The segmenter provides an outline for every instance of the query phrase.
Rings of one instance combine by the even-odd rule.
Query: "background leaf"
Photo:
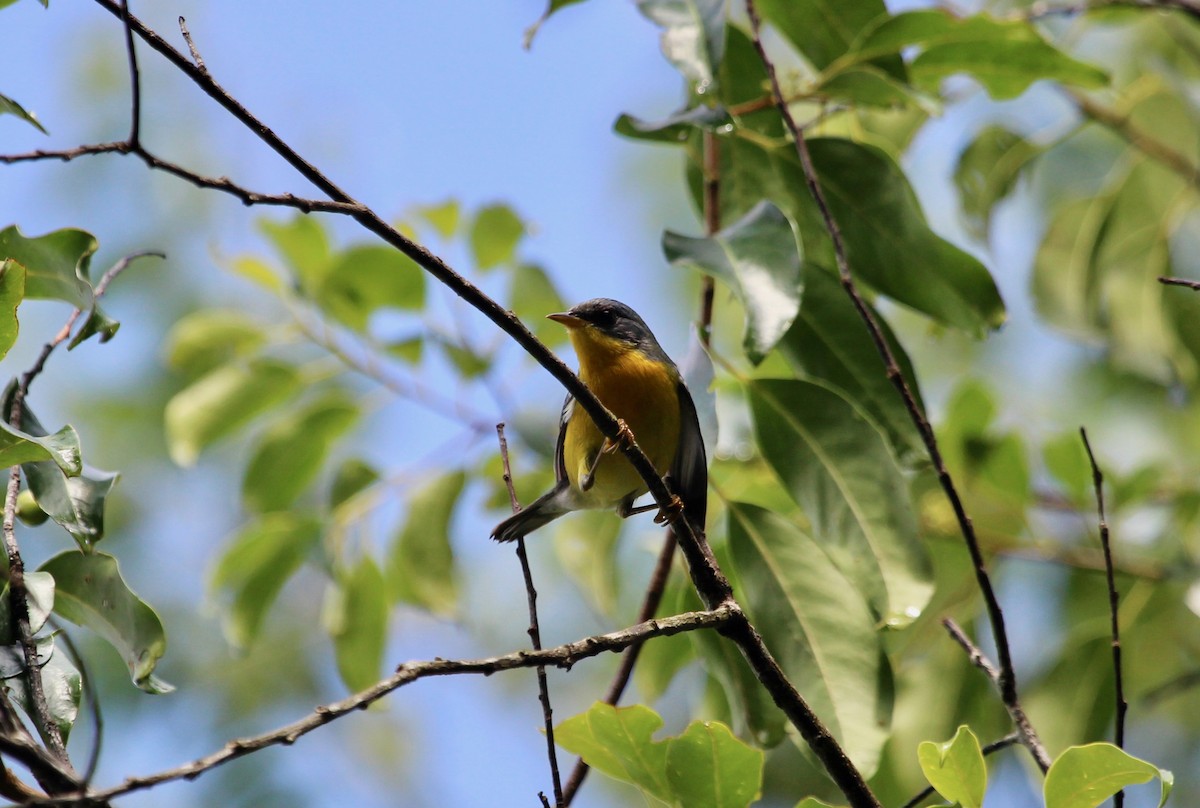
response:
[[[502,204],[492,204],[482,208],[476,213],[471,225],[470,234],[470,243],[476,266],[483,270],[510,263],[515,259],[517,246],[526,232],[526,226],[520,218],[509,206]]]
[[[415,491],[410,498],[408,512],[403,528],[393,542],[387,566],[388,589],[392,602],[403,602],[423,607],[443,616],[452,616],[457,608],[457,578],[449,532],[450,519],[466,480],[465,473],[460,470],[445,474]]]
[[[1124,787],[1147,782],[1157,776],[1162,784],[1160,807],[1164,804],[1173,786],[1173,775],[1146,762],[1133,757],[1113,745],[1104,742],[1068,748],[1055,760],[1045,778],[1043,792],[1047,808],[1095,808]]]
[[[17,309],[25,294],[25,268],[19,263],[10,259],[0,260],[0,360],[4,357],[17,339],[19,328]]]
[[[381,675],[387,630],[389,605],[384,577],[377,564],[369,556],[364,556],[352,569],[341,572],[327,597],[325,612],[326,626],[333,639],[339,673],[346,686],[353,691],[361,690],[375,683]]]

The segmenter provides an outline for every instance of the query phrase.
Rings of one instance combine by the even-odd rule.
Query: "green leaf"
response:
[[[1161,780],[1161,795],[1158,808],[1164,805],[1175,782],[1172,773],[1129,755],[1117,747],[1106,743],[1094,743],[1086,745],[1069,747],[1055,760],[1045,778],[1043,789],[1046,808],[1094,808],[1127,786],[1144,783],[1156,777]]]
[[[98,305],[94,304],[88,314],[87,318],[68,344],[68,350],[72,350],[80,344],[93,336],[99,335],[99,341],[102,345],[112,339],[119,329],[120,323],[107,315]]]
[[[477,212],[471,225],[469,240],[477,269],[484,270],[503,264],[511,263],[515,258],[517,246],[526,232],[526,226],[519,216],[507,205],[498,203],[483,207]]]
[[[25,284],[26,272],[22,264],[10,259],[0,260],[0,360],[4,357],[17,339],[19,328],[17,309],[25,295]]]
[[[55,613],[65,619],[93,630],[116,648],[126,662],[135,685],[147,693],[169,693],[173,687],[154,676],[153,671],[166,649],[166,636],[157,614],[131,591],[121,576],[116,559],[106,554],[70,551],[55,556],[41,566],[40,570],[51,574],[56,582]]]
[[[259,324],[240,311],[225,309],[203,309],[187,315],[177,321],[166,337],[163,354],[169,367],[194,378],[210,371],[222,364],[253,354],[267,343],[267,335]]]
[[[414,261],[394,248],[380,245],[354,246],[336,255],[310,294],[317,304],[337,320],[357,331],[365,331],[371,315],[382,309],[419,310],[425,303],[425,274]]]
[[[887,18],[888,13],[883,0],[858,0],[848,3],[837,0],[759,0],[758,5],[764,18],[773,24],[818,70],[822,70],[848,51],[860,34]],[[895,78],[903,80],[905,76],[903,63],[898,56],[885,54],[878,62],[878,66]]]
[[[880,687],[886,668],[872,614],[859,590],[827,557],[827,549],[787,520],[765,509],[742,503],[729,504],[729,539],[737,574],[755,624],[777,659],[858,767],[868,776],[876,770],[882,745],[887,741],[890,705]]]
[[[443,239],[450,239],[457,233],[461,220],[461,212],[459,202],[455,199],[451,198],[437,204],[418,206],[415,211],[418,216],[428,222]]]
[[[617,562],[618,539],[621,532],[621,521],[611,518],[611,513],[597,511],[578,515],[554,531],[553,541],[555,553],[564,570],[599,613],[608,616],[615,616],[618,599],[619,568]]]
[[[592,767],[615,779],[632,784],[663,802],[672,803],[673,789],[667,777],[668,741],[652,741],[652,736],[663,724],[662,719],[650,708],[640,705],[616,707],[597,702],[585,712],[567,719],[555,727],[555,740],[558,745],[579,756]]]
[[[803,268],[804,290],[798,318],[779,344],[780,354],[806,377],[826,382],[868,415],[884,433],[899,459],[906,464],[922,461],[926,458],[923,442],[900,395],[888,378],[877,348],[853,303],[832,271],[810,263]],[[919,408],[924,408],[914,369],[906,353],[881,315],[872,310]]]
[[[1072,431],[1049,440],[1043,445],[1042,456],[1046,469],[1055,480],[1064,487],[1071,498],[1077,502],[1087,497],[1093,486],[1091,466],[1079,433]]]
[[[41,630],[53,609],[55,586],[53,577],[45,572],[29,571],[24,574],[28,615],[31,635],[35,634]],[[17,643],[10,606],[10,584],[6,581],[0,595],[0,645],[7,646]]]
[[[285,284],[270,263],[256,256],[244,255],[232,259],[227,263],[230,271],[277,295],[285,291]]]
[[[918,748],[918,759],[922,770],[929,782],[943,798],[964,808],[982,808],[987,782],[986,764],[977,737],[967,726],[960,726],[952,740],[942,743],[923,741]]]
[[[250,511],[267,512],[287,509],[317,476],[334,443],[352,427],[359,417],[359,408],[344,391],[330,390],[298,409],[290,411],[268,428],[260,439],[246,468],[242,486],[243,502]]]
[[[259,221],[259,229],[270,241],[299,280],[302,288],[310,295],[317,289],[326,272],[331,260],[331,249],[328,236],[317,217],[297,214],[287,223],[264,219]]]
[[[61,739],[66,742],[77,718],[82,696],[82,677],[71,661],[67,654],[56,648],[52,636],[38,639],[38,650],[39,660],[43,657],[43,646],[48,658],[40,667],[43,694],[51,717],[58,728]],[[34,716],[28,696],[25,679],[21,677],[4,680],[3,687],[27,715]]]
[[[5,114],[11,114],[31,124],[44,134],[48,134],[48,132],[33,113],[27,111],[18,103],[14,100],[0,93],[0,115]],[[43,0],[44,3],[49,0]]]
[[[330,486],[329,501],[331,510],[336,510],[350,499],[376,482],[380,479],[380,473],[372,466],[359,458],[349,458],[342,462],[337,469]]]
[[[807,797],[798,802],[794,808],[846,808],[843,806],[836,806],[814,797]]]
[[[390,341],[383,345],[384,350],[389,354],[409,364],[416,364],[420,362],[424,346],[424,340],[420,334],[409,337]]]
[[[678,804],[694,808],[745,808],[759,796],[762,782],[764,753],[737,739],[725,725],[715,722],[693,721],[682,734],[669,742],[666,764],[667,777]]]
[[[523,47],[527,50],[532,46],[532,42],[540,28],[554,13],[563,8],[584,1],[582,0],[549,0],[547,7],[539,19],[525,30],[523,40]]]
[[[1011,131],[995,124],[981,130],[959,156],[954,175],[954,180],[959,192],[961,203],[960,208],[968,230],[978,239],[987,240],[992,214],[996,205],[1012,193],[1022,172],[1044,150]]]
[[[407,517],[403,527],[392,546],[387,568],[388,591],[393,602],[404,602],[423,607],[439,615],[453,616],[457,603],[457,584],[453,550],[450,541],[449,528],[454,508],[465,484],[465,472],[458,470],[438,477],[416,491],[409,500]]]
[[[287,580],[292,577],[321,540],[321,522],[311,517],[284,512],[263,515],[243,526],[224,549],[210,580],[211,591],[223,593],[230,600],[223,624],[224,635],[232,645],[239,648],[248,648],[257,636],[263,620]]]
[[[539,340],[552,348],[567,341],[566,331],[557,323],[545,319],[545,314],[564,311],[567,307],[548,275],[541,267],[530,264],[521,264],[516,267],[511,282],[510,309],[528,323]]]
[[[614,132],[631,139],[653,142],[672,143],[684,143],[695,129],[710,130],[729,123],[730,117],[723,106],[711,107],[702,105],[677,111],[662,120],[646,121],[627,114],[622,114],[614,123]]]
[[[60,467],[49,461],[22,464],[28,486],[40,508],[71,534],[82,550],[87,551],[104,537],[104,519],[107,496],[119,478],[119,473],[95,469],[85,465],[79,475],[67,477]]]
[[[40,237],[26,238],[15,225],[0,231],[0,259],[13,259],[26,268],[25,297],[32,299],[56,299],[65,301],[82,310],[90,309],[94,296],[88,273],[89,262],[99,245],[90,233],[75,229],[61,229]]]
[[[639,12],[663,29],[660,40],[662,53],[690,83],[704,87],[714,80],[724,52],[725,34],[725,0],[636,0]]]
[[[302,384],[299,372],[289,364],[274,360],[259,359],[248,362],[233,362],[216,368],[176,394],[166,405],[165,420],[168,447],[172,459],[181,466],[193,466],[201,451],[216,441],[236,431],[257,416],[288,400],[298,392]]]
[[[760,450],[812,523],[814,536],[837,566],[863,591],[884,625],[898,628],[910,623],[920,614],[932,592],[930,565],[919,539],[906,481],[877,428],[840,395],[818,384],[799,380],[757,380],[749,384],[749,398]]]
[[[439,338],[437,343],[462,377],[468,379],[476,378],[484,374],[492,367],[493,361],[491,357],[477,353],[471,346],[464,344],[459,344],[444,338]]]
[[[0,467],[4,468],[39,461],[51,461],[66,473],[79,474],[82,469],[80,448],[78,435],[72,426],[66,425],[53,435],[34,435],[12,427],[4,420],[0,420]],[[10,395],[5,395],[5,403],[11,401]]]
[[[364,689],[377,682],[381,675],[388,623],[389,605],[385,580],[377,564],[369,556],[364,556],[353,569],[339,573],[326,601],[325,620],[335,648],[338,669],[344,683],[352,692]]]
[[[892,108],[912,105],[931,112],[936,111],[938,106],[936,101],[920,93],[881,68],[869,64],[848,69],[834,74],[820,81],[814,89],[825,99],[846,101],[860,106]]]
[[[746,325],[743,343],[748,357],[756,364],[775,346],[794,321],[800,306],[801,284],[801,258],[791,223],[776,206],[764,199],[739,221],[708,238],[685,237],[668,230],[663,235],[663,251],[673,265],[693,268],[722,281],[741,299],[746,310]]]

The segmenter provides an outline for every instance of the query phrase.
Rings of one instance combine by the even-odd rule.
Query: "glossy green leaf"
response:
[[[82,677],[63,649],[57,648],[53,636],[38,639],[39,659],[43,658],[43,647],[48,658],[40,667],[43,694],[51,717],[58,729],[61,739],[66,742],[77,718],[82,696]],[[33,716],[24,677],[5,679],[2,686],[27,715]]]
[[[670,739],[666,763],[667,778],[678,804],[692,808],[745,808],[759,796],[762,782],[764,753],[737,739],[725,725],[715,722],[693,721],[680,736]]]
[[[355,424],[359,416],[359,408],[345,391],[330,390],[299,408],[288,412],[269,427],[258,441],[244,474],[242,486],[243,503],[250,511],[265,512],[284,510],[290,506],[317,476],[334,443]]]
[[[380,473],[372,466],[359,458],[348,458],[338,466],[330,486],[329,500],[330,510],[336,510],[350,499],[376,482],[380,479]]]
[[[642,14],[663,29],[660,39],[662,53],[690,83],[702,86],[710,84],[715,77],[723,55],[725,40],[725,0],[635,0]]]
[[[954,175],[954,180],[959,192],[963,218],[970,232],[978,239],[985,240],[989,233],[992,214],[996,205],[1012,193],[1022,172],[1044,150],[1011,131],[995,124],[981,130],[959,156]]]
[[[516,251],[520,241],[526,232],[526,225],[521,219],[509,206],[497,203],[483,207],[476,214],[471,224],[469,238],[474,260],[478,269],[485,270],[503,264],[511,263],[516,258]]]
[[[324,614],[326,626],[333,640],[339,672],[344,683],[352,691],[362,690],[375,683],[381,677],[390,606],[384,577],[377,564],[368,556],[363,556],[353,569],[340,572],[327,597]]]
[[[746,323],[743,343],[748,357],[757,364],[775,346],[794,321],[800,306],[801,284],[801,258],[795,234],[789,221],[779,209],[768,201],[762,201],[739,221],[708,238],[685,237],[668,230],[663,235],[663,252],[673,265],[695,269],[720,280],[738,296],[746,310]]]
[[[69,303],[82,310],[88,310],[93,303],[93,291],[88,275],[89,263],[99,244],[90,233],[75,229],[61,229],[36,238],[26,238],[15,225],[0,231],[0,259],[13,259],[26,268],[25,297],[35,299],[58,299]]]
[[[120,323],[110,317],[97,305],[93,305],[84,322],[76,332],[68,344],[68,350],[72,350],[93,336],[98,336],[101,344],[108,342],[116,334],[120,327]]]
[[[302,288],[310,295],[317,290],[327,271],[332,255],[329,238],[318,217],[309,215],[297,214],[290,221],[282,222],[266,219],[259,220],[259,229],[271,242],[300,282]]]
[[[391,600],[417,605],[443,616],[453,616],[457,606],[457,577],[449,530],[452,515],[465,483],[465,472],[458,470],[438,477],[416,491],[409,500],[405,523],[392,545],[386,573]]]
[[[42,628],[53,609],[55,585],[53,577],[45,572],[30,571],[25,573],[24,579],[27,596],[27,608],[31,634],[37,634]],[[17,642],[10,606],[10,584],[6,582],[0,595],[0,645],[11,645]]]
[[[749,385],[749,398],[760,450],[812,523],[813,535],[834,562],[867,597],[883,624],[897,628],[908,624],[920,614],[932,592],[929,561],[920,542],[906,481],[878,429],[840,395],[818,384],[799,380],[756,380]]]
[[[429,205],[419,206],[415,209],[417,215],[432,226],[443,239],[450,239],[457,233],[461,222],[461,212],[459,203],[456,199],[450,198],[440,203]]]
[[[0,420],[0,468],[40,461],[51,461],[66,473],[77,474],[82,470],[79,440],[78,435],[72,426],[66,425],[53,435],[34,435],[12,427],[5,421]],[[5,402],[10,400],[6,395]]]
[[[729,504],[729,540],[742,590],[756,627],[779,662],[861,771],[868,777],[876,769],[883,744],[887,741],[890,705],[880,687],[886,664],[875,628],[876,621],[859,589],[827,558],[827,549],[786,519],[764,509],[741,503]]]
[[[283,586],[296,572],[320,542],[321,524],[315,518],[284,512],[264,515],[243,526],[224,549],[210,580],[210,588],[229,600],[222,628],[227,639],[234,647],[247,648],[256,638],[266,614],[277,598]]]
[[[662,719],[650,708],[641,705],[615,707],[597,702],[585,712],[567,719],[555,727],[555,740],[558,745],[579,756],[593,768],[615,779],[632,784],[663,802],[672,803],[673,790],[667,775],[668,741],[652,741],[652,736],[663,724]]]
[[[567,332],[561,325],[545,318],[546,314],[564,311],[567,307],[547,273],[541,267],[531,264],[520,264],[514,270],[511,282],[510,309],[524,319],[540,341],[552,347],[562,344],[567,340]]]
[[[723,107],[712,107],[701,105],[676,112],[662,119],[651,121],[643,120],[628,114],[620,115],[614,124],[614,131],[630,139],[654,142],[673,143],[686,142],[691,132],[698,128],[704,130],[712,130],[729,122],[729,115]]]
[[[163,354],[169,367],[194,378],[230,361],[250,356],[266,344],[267,336],[261,325],[244,313],[229,309],[201,309],[178,320],[166,336]]]
[[[181,466],[193,465],[202,450],[221,438],[235,432],[254,418],[288,400],[299,391],[302,383],[299,373],[289,364],[274,360],[259,359],[248,362],[232,362],[216,368],[177,393],[166,405],[165,418],[167,442],[172,459]]]
[[[977,737],[967,726],[960,726],[952,739],[943,743],[924,741],[918,745],[918,761],[925,776],[938,793],[950,803],[956,803],[963,808],[982,808],[987,784],[986,764]]]
[[[66,476],[60,467],[49,461],[22,464],[28,486],[40,508],[71,534],[82,550],[88,550],[104,537],[104,521],[107,496],[119,478],[119,473],[95,469],[85,465],[79,475]]]
[[[899,393],[887,377],[882,358],[865,324],[834,273],[814,264],[808,264],[803,269],[804,291],[798,318],[779,344],[780,353],[805,377],[824,381],[842,393],[846,399],[865,412],[883,431],[893,449],[903,463],[915,463],[926,458],[923,442]],[[885,336],[919,407],[924,407],[914,370],[906,353],[880,314],[874,311],[874,316]]]
[[[4,357],[17,339],[19,328],[17,309],[25,295],[25,268],[19,263],[10,259],[0,260],[0,360]]]
[[[380,245],[353,246],[336,255],[321,277],[320,282],[310,294],[319,306],[340,322],[358,331],[366,330],[370,316],[381,309],[418,310],[425,304],[425,274],[414,261],[394,248]]]
[[[1046,808],[1094,808],[1125,787],[1148,782],[1157,777],[1161,783],[1159,808],[1164,805],[1174,785],[1174,778],[1171,772],[1159,768],[1145,761],[1133,757],[1117,747],[1107,743],[1095,743],[1067,748],[1053,763],[1044,780],[1043,791]]]
[[[837,0],[757,0],[764,18],[769,21],[820,71],[847,52],[861,33],[886,19],[888,13],[883,0],[858,0],[848,3]],[[904,79],[904,65],[898,56],[883,54],[878,66],[897,79]]]
[[[16,101],[0,93],[0,115],[7,114],[13,115],[27,122],[35,127],[44,134],[48,134],[48,132],[34,114],[26,110]],[[48,0],[43,0],[43,2],[48,2]]]
[[[136,596],[121,577],[116,559],[104,553],[86,553],[71,551],[54,556],[39,568],[52,575],[56,583],[54,612],[63,618],[94,631],[115,647],[125,661],[135,685],[147,693],[169,693],[173,687],[154,676],[153,671],[166,649],[166,636],[161,622],[154,610]]]

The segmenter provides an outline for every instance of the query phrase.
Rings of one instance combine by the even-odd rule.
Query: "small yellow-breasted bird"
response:
[[[665,353],[642,318],[629,307],[612,299],[598,298],[581,303],[567,312],[547,315],[567,328],[579,361],[579,377],[599,399],[630,431],[657,470],[667,469],[672,491],[681,499],[685,516],[696,531],[703,532],[706,509],[707,487],[706,455],[695,406],[677,367]],[[497,525],[491,535],[500,542],[512,541],[574,510],[615,508],[622,518],[657,508],[657,504],[634,509],[633,502],[649,489],[632,465],[599,430],[589,415],[569,395],[563,407],[555,453],[556,486],[527,507]]]

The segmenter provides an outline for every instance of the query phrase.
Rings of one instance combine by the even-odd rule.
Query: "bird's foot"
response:
[[[682,515],[684,511],[684,503],[678,495],[672,494],[670,502],[657,513],[653,520],[655,524],[674,524]]]

